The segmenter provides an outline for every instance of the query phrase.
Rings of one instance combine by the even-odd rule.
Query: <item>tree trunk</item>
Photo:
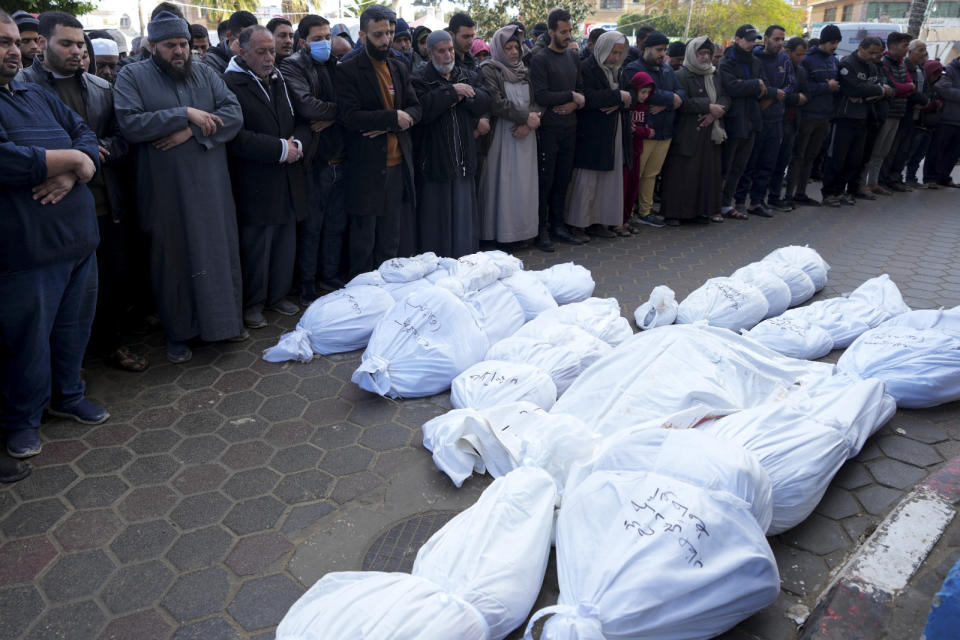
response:
[[[920,29],[923,23],[928,4],[928,0],[913,0],[908,14],[909,18],[907,32],[916,39],[919,35]]]

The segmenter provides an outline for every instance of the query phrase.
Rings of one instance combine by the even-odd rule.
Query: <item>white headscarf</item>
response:
[[[618,76],[618,72],[623,60],[628,42],[625,35],[617,31],[607,31],[598,38],[594,47],[593,53],[596,60],[603,70],[607,78],[611,88],[615,89],[619,87]],[[621,43],[625,45],[623,53],[615,63],[611,65],[604,63],[612,51],[615,45]]]
[[[697,58],[697,51],[704,48],[705,43],[709,43],[708,36],[700,36],[689,41],[686,47],[683,68],[696,75],[703,76],[705,89],[711,104],[717,103],[718,93],[715,82],[715,69],[711,63],[701,63]],[[711,141],[717,144],[721,144],[728,138],[719,119],[712,122]],[[713,45],[710,44],[711,55],[713,51]]]

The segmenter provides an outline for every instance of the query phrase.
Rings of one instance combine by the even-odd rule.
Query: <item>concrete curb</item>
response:
[[[908,583],[957,513],[955,506],[960,502],[960,457],[956,457],[909,492],[844,565],[824,590],[800,633],[800,640],[828,639],[852,639],[883,637],[895,597]]]

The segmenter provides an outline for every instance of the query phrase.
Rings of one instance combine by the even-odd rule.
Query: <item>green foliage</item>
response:
[[[31,13],[36,14],[48,11],[62,11],[78,17],[90,12],[96,9],[96,4],[92,2],[88,2],[73,0],[0,0],[0,8],[11,14],[16,11],[21,9]]]
[[[489,39],[497,30],[513,20],[520,20],[526,27],[529,33],[536,22],[546,22],[549,11],[559,6],[568,10],[571,14],[575,31],[582,25],[586,17],[593,12],[593,3],[589,0],[568,0],[562,3],[555,0],[468,0],[456,10],[468,13],[477,24],[476,31],[478,37]]]
[[[259,0],[204,0],[203,5],[218,8],[209,10],[206,13],[211,24],[215,25],[222,21],[227,19],[230,15],[236,11],[243,10],[253,12],[257,10],[259,6]],[[149,20],[149,12],[145,12],[145,20]]]
[[[365,9],[372,5],[377,3],[377,0],[351,0],[350,3],[345,5],[344,10],[345,14],[352,17],[359,18]]]
[[[784,25],[788,37],[801,34],[805,16],[803,10],[794,9],[781,0],[709,0],[694,3],[690,24],[689,36],[708,35],[717,43],[732,40],[737,27],[743,24],[752,24],[761,32],[770,24]],[[649,25],[671,37],[683,37],[686,25],[688,8],[686,2],[682,2],[647,16],[639,14],[624,14],[618,21],[618,30],[631,37],[640,26]]]

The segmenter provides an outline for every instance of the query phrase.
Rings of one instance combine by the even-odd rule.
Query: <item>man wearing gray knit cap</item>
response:
[[[198,338],[207,341],[247,338],[241,319],[241,280],[236,217],[228,170],[225,143],[234,138],[243,124],[240,105],[217,72],[205,64],[192,65],[187,22],[172,12],[161,11],[149,22],[147,37],[153,56],[121,68],[114,87],[116,115],[123,137],[135,145],[140,225],[148,240],[151,279],[157,310],[166,332],[167,358],[172,362],[185,362],[193,356],[188,341]]]

